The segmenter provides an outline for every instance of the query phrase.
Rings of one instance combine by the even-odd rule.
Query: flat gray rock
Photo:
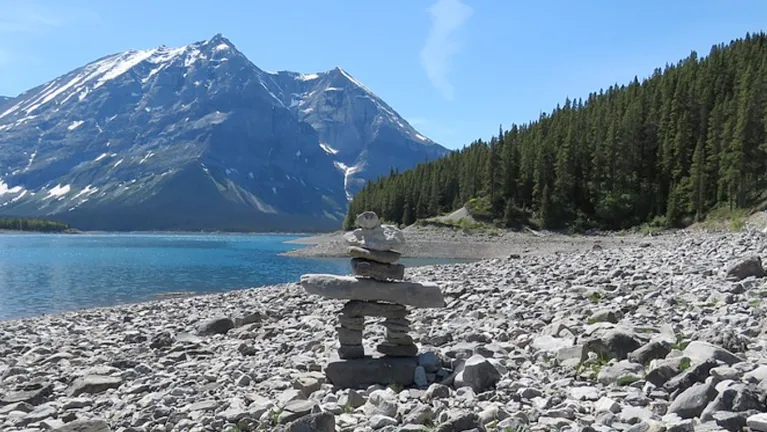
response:
[[[302,276],[300,284],[308,293],[335,299],[344,299],[370,301],[384,301],[424,308],[441,308],[446,305],[441,291],[438,285],[431,283],[418,283],[405,281],[388,283],[369,279],[358,279],[354,277],[325,274],[308,274]]]
[[[118,388],[123,382],[121,378],[117,377],[90,375],[78,379],[72,383],[67,392],[68,392],[69,396],[77,396],[84,393],[100,393],[113,388]]]
[[[325,373],[329,380],[334,386],[342,388],[366,388],[371,385],[376,384],[387,386],[391,384],[396,384],[403,387],[411,386],[414,382],[415,371],[418,365],[417,357],[403,357],[399,358],[385,357],[376,358],[367,357],[358,359],[342,360],[330,362],[325,369]]]

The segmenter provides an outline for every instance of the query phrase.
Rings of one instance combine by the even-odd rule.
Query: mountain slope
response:
[[[533,123],[513,127],[488,143],[479,141],[452,156],[374,183],[356,195],[349,208],[350,218],[361,210],[374,210],[385,219],[406,224],[469,204],[475,217],[515,226],[531,217],[544,228],[603,229],[623,229],[647,223],[649,228],[680,227],[710,217],[733,216],[736,226],[747,208],[767,209],[767,97],[767,34],[761,33],[711,48],[709,55],[701,59],[695,52],[678,63],[656,70],[650,77],[590,94],[587,100],[567,101]]]
[[[298,117],[284,100],[285,91],[279,86],[278,74],[267,73],[255,66],[224,37],[216,34],[212,39],[178,48],[159,47],[147,50],[134,50],[105,57],[18,96],[0,110],[0,204],[0,214],[54,218],[82,228],[114,230],[183,229],[264,230],[324,230],[337,228],[344,214],[348,198],[338,160],[322,148],[316,129]]]
[[[0,96],[0,109],[11,101],[13,98],[5,96]]]
[[[300,74],[285,71],[277,73],[275,79],[283,90],[280,96],[284,104],[290,108],[300,120],[309,123],[317,132],[323,149],[335,158],[337,167],[345,176],[345,188],[349,197],[358,191],[368,179],[374,179],[389,173],[391,168],[408,169],[427,160],[435,160],[450,152],[419,133],[380,98],[342,69],[338,67],[326,72],[310,74]]]

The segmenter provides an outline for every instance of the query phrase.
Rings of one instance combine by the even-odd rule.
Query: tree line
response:
[[[67,224],[58,222],[40,219],[22,218],[9,218],[5,217],[0,219],[0,230],[21,231],[48,232],[63,232],[71,229]]]
[[[408,224],[471,204],[489,221],[509,227],[529,222],[545,228],[582,230],[592,228],[623,229],[647,223],[663,227],[680,227],[702,219],[712,210],[724,208],[732,210],[761,206],[767,195],[767,35],[760,33],[713,47],[703,59],[694,51],[685,59],[655,70],[650,77],[591,93],[586,99],[568,100],[534,121],[501,129],[490,141],[479,140],[439,160],[423,163],[405,172],[392,171],[390,175],[368,183],[351,201],[345,227],[349,229],[355,215],[364,210],[373,210],[389,222]]]

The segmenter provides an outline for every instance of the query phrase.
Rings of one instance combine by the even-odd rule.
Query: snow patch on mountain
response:
[[[20,192],[24,190],[22,186],[9,187],[1,178],[0,181],[0,196],[7,194],[15,194]]]
[[[59,183],[58,185],[49,190],[47,196],[43,199],[48,199],[65,196],[71,190],[71,186],[67,184],[68,185],[61,186]]]
[[[333,148],[327,144],[325,143],[319,143],[320,147],[328,154],[330,155],[334,155],[338,153],[338,150]]]

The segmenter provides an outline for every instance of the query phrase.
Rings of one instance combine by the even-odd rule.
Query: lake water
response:
[[[158,295],[181,292],[212,293],[296,281],[305,273],[350,274],[349,259],[304,258],[284,257],[277,254],[303,246],[285,243],[298,236],[275,235],[179,234],[101,234],[67,235],[1,234],[0,239],[0,320],[95,307],[159,299]],[[451,260],[429,259],[403,259],[402,263],[408,266],[447,263]]]

